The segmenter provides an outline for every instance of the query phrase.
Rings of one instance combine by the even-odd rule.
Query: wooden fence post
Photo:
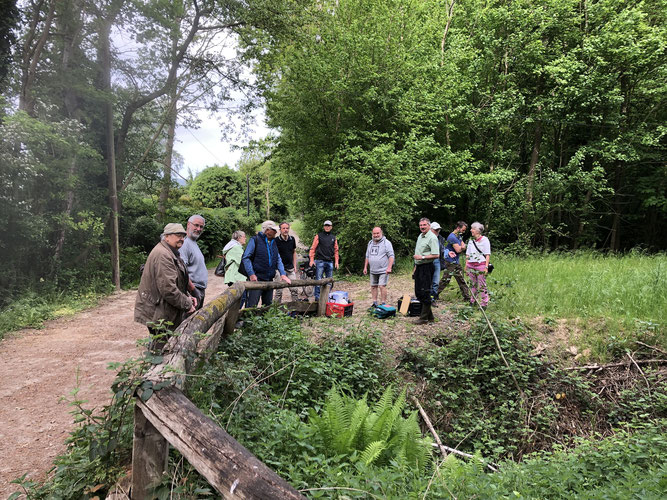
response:
[[[151,490],[160,480],[167,469],[168,451],[169,444],[151,422],[147,420],[140,408],[135,405],[134,414],[134,435],[132,457],[132,492],[131,499],[136,500],[143,500],[147,498]]]
[[[240,311],[240,300],[230,306],[226,314],[222,336],[226,337],[232,334],[234,330],[239,317]]]
[[[326,305],[329,299],[329,295],[331,288],[331,284],[326,284],[321,286],[318,307],[318,311],[317,316],[324,316],[326,312]]]

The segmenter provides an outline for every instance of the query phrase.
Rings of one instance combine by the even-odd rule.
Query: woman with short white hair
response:
[[[486,307],[489,301],[488,291],[486,281],[491,251],[490,240],[485,236],[483,236],[484,226],[478,222],[474,222],[470,228],[472,237],[469,240],[466,251],[466,273],[471,283],[470,289],[471,293],[470,304],[474,304],[476,296],[481,306]]]
[[[225,282],[228,286],[232,286],[235,282],[248,280],[239,270],[239,266],[242,264],[243,246],[246,242],[246,233],[240,230],[236,230],[232,235],[232,239],[227,243],[223,249],[223,254],[226,260],[225,273]],[[246,292],[244,291],[240,304],[240,308],[245,304],[246,298]]]

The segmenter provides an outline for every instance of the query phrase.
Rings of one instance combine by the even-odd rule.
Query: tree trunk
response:
[[[586,221],[585,222],[584,216],[588,211],[588,206],[590,202],[592,195],[592,190],[587,190],[583,210],[583,214],[578,215],[579,220],[577,232],[575,238],[574,237],[573,249],[577,250],[579,246],[581,238],[582,237]]]
[[[82,6],[80,1],[75,0],[63,4],[63,11],[59,17],[58,30],[63,35],[63,49],[61,70],[63,74],[68,74],[72,68],[75,48],[79,46],[82,23]],[[75,154],[70,160],[68,175],[68,185],[65,197],[64,216],[58,234],[54,251],[51,275],[55,277],[59,268],[65,241],[67,226],[67,221],[70,217],[73,209],[75,181],[77,165],[77,158]],[[78,119],[80,114],[79,101],[75,87],[69,85],[64,92],[64,106],[69,119]]]
[[[614,194],[612,208],[613,212],[612,225],[610,236],[610,249],[617,252],[620,248],[621,218],[623,209],[621,199],[622,195],[624,175],[623,174],[624,166],[622,160],[617,160],[614,169]],[[629,98],[628,77],[622,72],[619,79],[620,81],[621,92],[624,97],[620,110],[621,120],[619,134],[622,138],[627,128],[628,122]]]
[[[162,184],[158,204],[158,218],[162,223],[166,218],[166,211],[172,180],[172,167],[173,151],[177,114],[175,105],[173,106],[168,117],[168,127],[166,148],[163,165],[163,173]]]
[[[34,115],[34,98],[32,95],[32,87],[36,76],[38,63],[49,35],[55,12],[56,4],[55,0],[51,0],[48,4],[49,8],[48,12],[44,21],[44,26],[41,34],[35,46],[32,48],[32,43],[37,33],[37,28],[41,16],[41,12],[44,2],[40,1],[35,4],[32,15],[27,36],[23,48],[22,66],[21,85],[19,97],[19,109],[27,113],[32,116]]]
[[[59,230],[58,236],[55,247],[51,269],[51,276],[54,277],[57,273],[59,269],[65,240],[67,225],[67,221],[71,215],[74,201],[74,187],[72,183],[75,176],[77,161],[76,155],[70,159],[70,167],[68,173],[68,179],[70,184],[67,191],[66,196],[63,221]]]
[[[541,120],[537,120],[535,127],[533,145],[527,178],[526,197],[527,209],[531,211],[533,203],[533,196],[535,173],[537,163],[538,163],[542,137],[542,124]],[[537,111],[541,112],[541,106],[538,106]]]
[[[166,219],[166,209],[171,186],[172,176],[172,169],[173,151],[175,132],[177,117],[177,106],[178,94],[176,80],[174,80],[169,89],[168,93],[170,100],[167,118],[167,123],[168,127],[166,148],[163,165],[163,176],[161,189],[158,206],[158,218],[162,222]],[[174,23],[171,33],[171,55],[172,65],[177,64],[176,60],[178,56],[178,41],[180,37],[180,28],[181,18],[177,18]]]
[[[114,136],[113,105],[111,98],[111,65],[110,32],[115,15],[112,11],[101,22],[99,37],[99,50],[98,54],[101,68],[100,83],[102,92],[107,94],[104,102],[106,157],[108,184],[108,196],[110,211],[109,232],[110,240],[112,281],[116,290],[120,290],[119,236],[119,207],[117,191],[117,183],[115,153]]]

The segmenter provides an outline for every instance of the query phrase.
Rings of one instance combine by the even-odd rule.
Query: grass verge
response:
[[[39,328],[43,326],[44,321],[72,315],[80,311],[96,305],[101,297],[107,293],[88,291],[90,292],[64,292],[41,294],[34,292],[28,292],[5,308],[0,311],[0,340],[8,332],[28,327]]]

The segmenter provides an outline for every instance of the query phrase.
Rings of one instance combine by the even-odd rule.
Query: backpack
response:
[[[225,275],[225,271],[227,263],[226,264],[226,259],[225,255],[221,255],[221,260],[219,264],[217,266],[214,272],[215,275],[220,277],[224,277]]]
[[[392,306],[382,305],[377,305],[375,306],[371,306],[368,310],[371,315],[376,318],[380,319],[384,319],[396,316],[396,308]]]

